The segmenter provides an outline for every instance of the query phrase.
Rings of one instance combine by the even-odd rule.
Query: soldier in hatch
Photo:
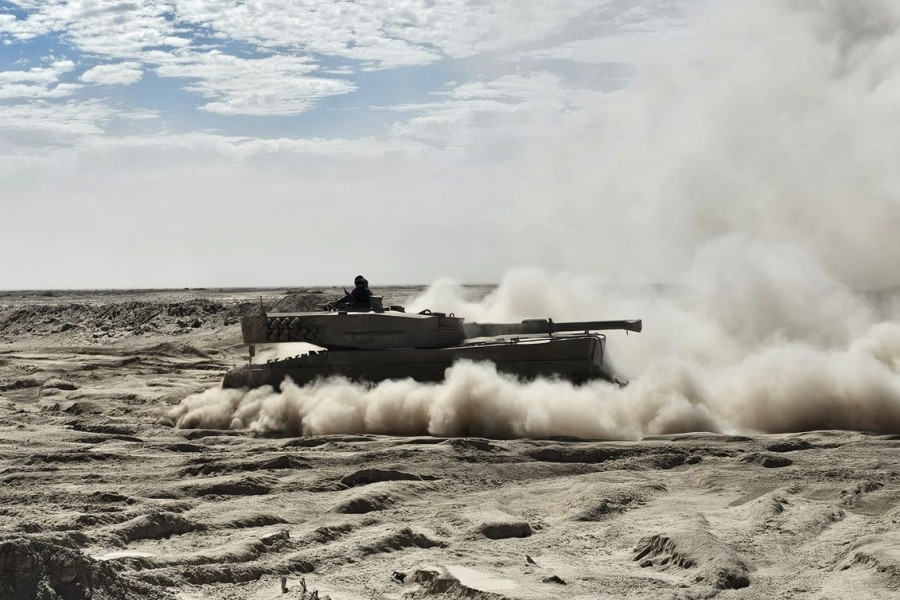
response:
[[[336,307],[348,307],[354,309],[366,309],[371,307],[371,299],[373,295],[368,286],[368,281],[362,275],[358,275],[354,280],[355,285],[354,289],[332,305]]]
[[[361,275],[357,275],[354,281],[355,286],[353,291],[349,293],[352,303],[360,305],[371,306],[371,301],[372,293],[368,286],[368,281]]]

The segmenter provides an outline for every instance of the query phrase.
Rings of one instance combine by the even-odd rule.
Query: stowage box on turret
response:
[[[402,307],[381,308],[378,297],[371,308],[360,310],[330,310],[296,313],[272,313],[242,317],[243,342],[250,347],[250,364],[227,372],[222,385],[228,388],[271,386],[278,389],[287,376],[299,386],[319,378],[341,376],[354,380],[375,382],[391,379],[411,378],[418,381],[441,381],[448,367],[460,360],[493,362],[499,371],[523,378],[558,377],[578,383],[597,378],[618,381],[604,363],[605,336],[596,332],[604,330],[642,331],[641,320],[599,321],[558,323],[548,319],[525,320],[520,323],[494,324],[466,323],[463,318],[436,312],[406,313]],[[297,342],[312,344],[320,348],[295,357],[274,359],[261,364],[253,364],[256,346]]]

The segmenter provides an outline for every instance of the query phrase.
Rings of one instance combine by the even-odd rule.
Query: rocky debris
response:
[[[118,573],[109,565],[88,557],[79,551],[32,539],[17,539],[0,542],[0,599],[9,600],[174,600],[174,596],[166,592]]]
[[[556,575],[552,575],[541,580],[544,583],[553,583],[561,585],[567,585],[563,579]]]

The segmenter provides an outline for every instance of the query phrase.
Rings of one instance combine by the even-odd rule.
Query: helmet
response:
[[[357,275],[354,280],[354,284],[357,285],[367,285],[367,282],[365,278],[361,275]]]

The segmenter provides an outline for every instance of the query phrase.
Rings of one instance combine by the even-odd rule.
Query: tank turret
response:
[[[378,302],[372,310],[344,309],[294,313],[270,313],[242,317],[242,339],[250,348],[251,364],[228,373],[223,383],[225,387],[278,386],[287,376],[299,385],[320,377],[337,375],[359,380],[377,381],[407,377],[422,381],[441,380],[446,369],[458,360],[491,361],[502,371],[526,378],[545,376],[581,381],[596,378],[616,379],[604,364],[605,336],[596,332],[614,330],[641,332],[641,320],[558,322],[548,319],[531,319],[516,323],[466,323],[464,318],[437,312],[406,313],[402,307],[382,308]],[[285,359],[272,360],[264,364],[252,364],[256,345],[304,342],[324,349]]]
[[[465,323],[465,319],[442,313],[427,311],[415,314],[394,310],[365,312],[341,311],[303,313],[276,313],[242,317],[242,330],[244,343],[249,345],[294,342],[305,342],[329,349],[350,350],[386,350],[394,348],[445,348],[457,345],[471,338],[517,335],[548,335],[561,332],[583,332],[613,330],[640,332],[642,328],[641,320],[566,322],[555,322],[551,319],[531,319],[516,323]]]

